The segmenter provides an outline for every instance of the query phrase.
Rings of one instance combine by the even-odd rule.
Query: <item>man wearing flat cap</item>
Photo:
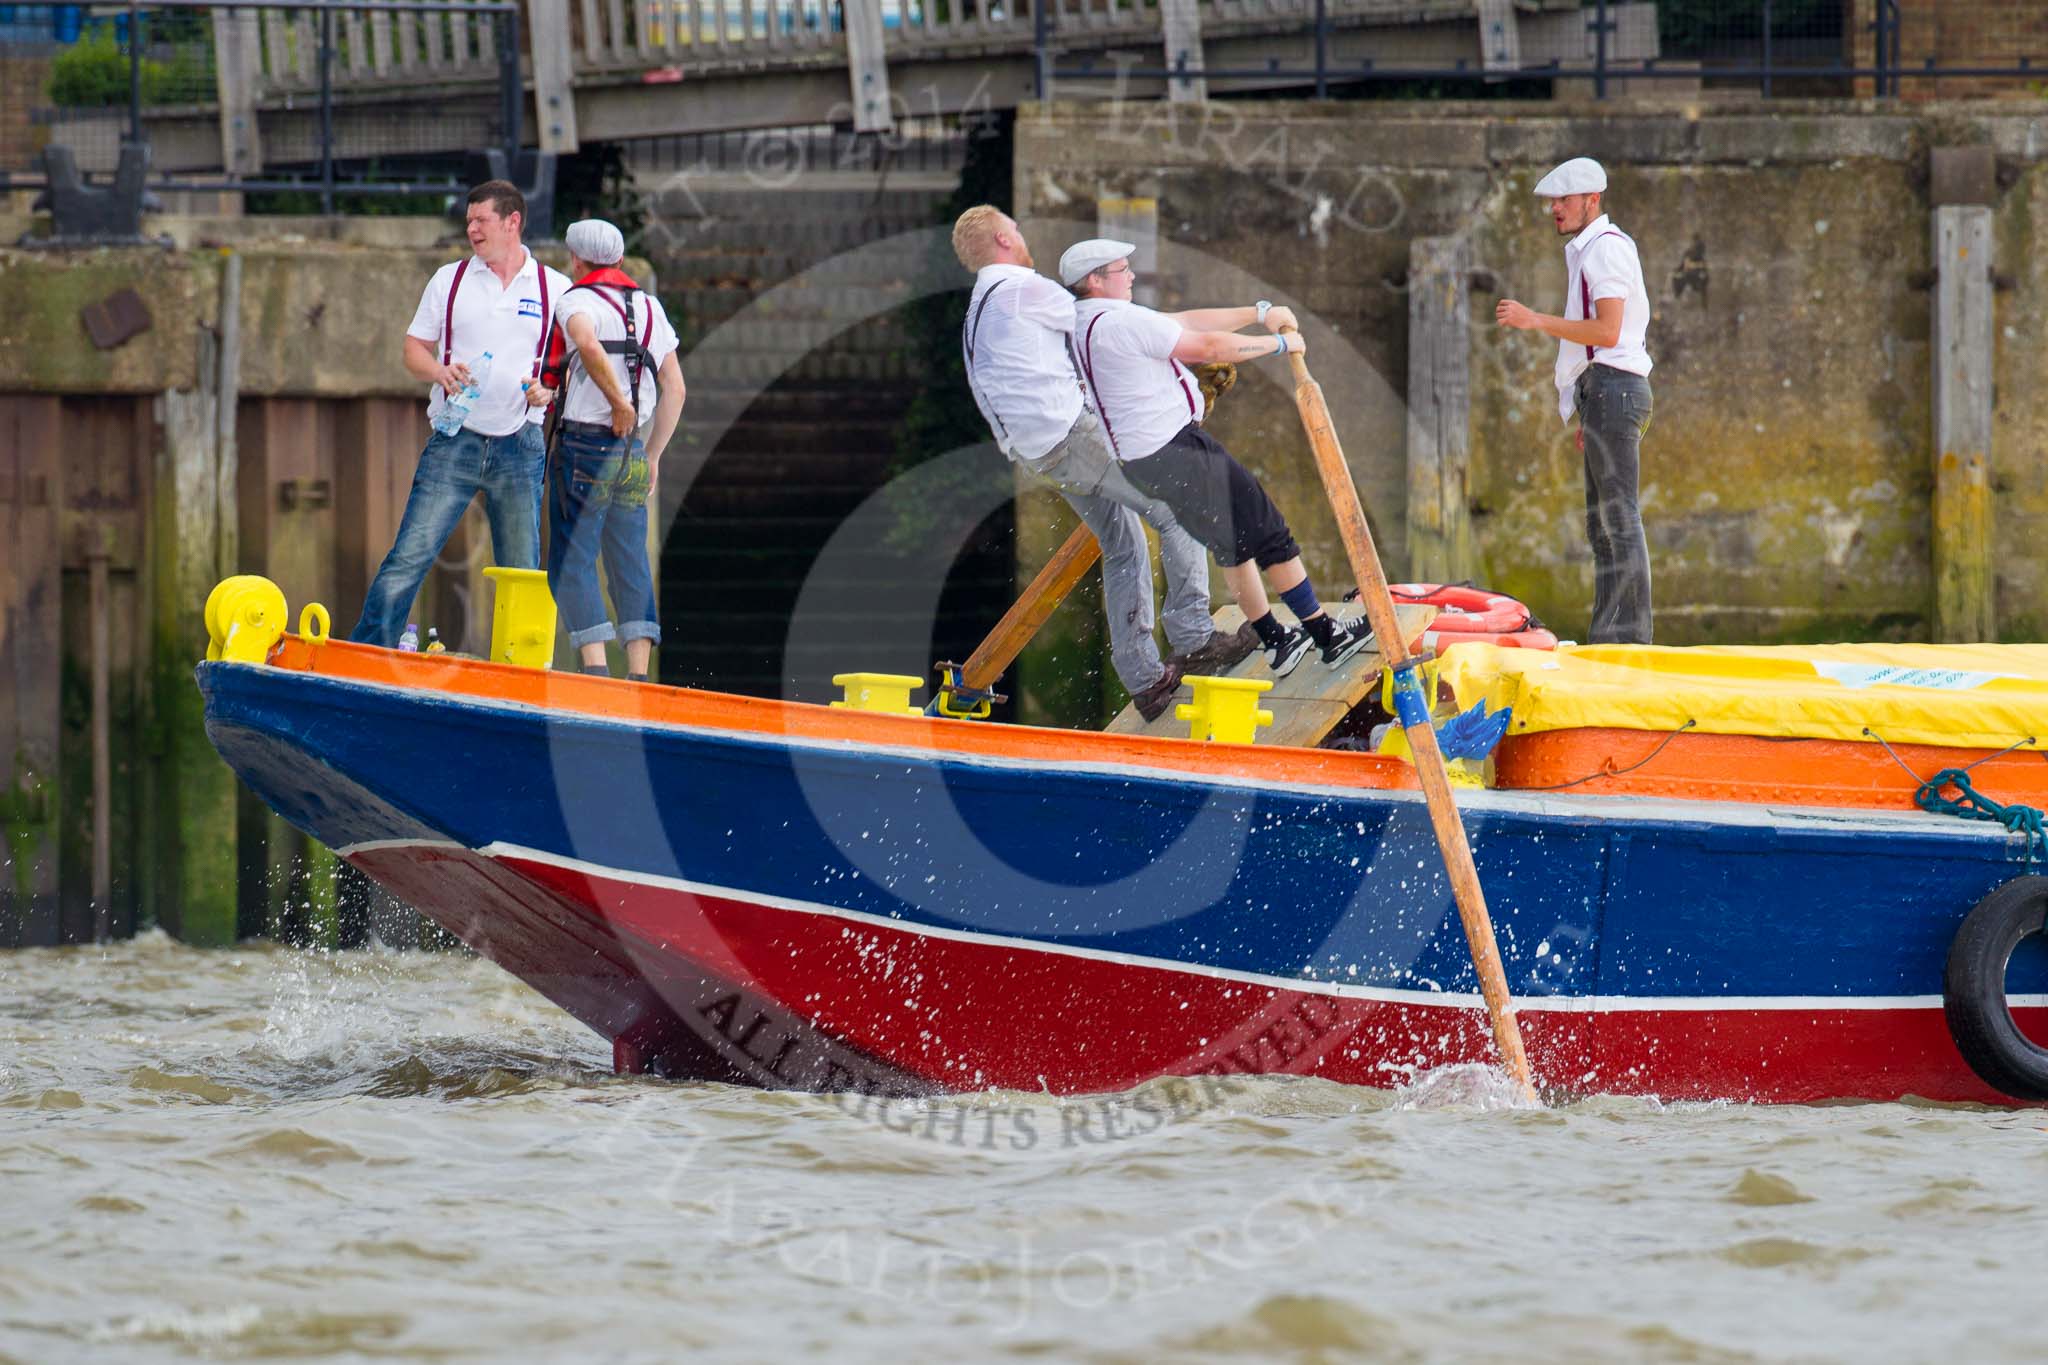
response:
[[[429,280],[403,341],[403,363],[412,377],[431,385],[428,415],[434,429],[420,456],[399,530],[370,587],[351,639],[388,648],[398,644],[422,581],[472,501],[481,493],[489,522],[494,561],[500,566],[532,569],[539,565],[539,510],[545,456],[541,428],[547,395],[533,386],[554,304],[571,286],[565,275],[543,266],[521,242],[525,202],[516,186],[501,180],[481,183],[468,196],[465,231],[474,254],[440,268]],[[463,412],[462,397],[487,353],[491,362]]]
[[[628,679],[646,681],[653,647],[660,639],[647,546],[648,506],[662,453],[676,426],[686,395],[676,352],[680,341],[659,302],[620,268],[626,244],[618,227],[601,219],[573,223],[565,234],[576,282],[561,298],[542,378],[549,388],[560,388],[562,405],[549,481],[548,583],[584,673],[607,675],[606,645],[623,638]],[[618,627],[607,614],[596,570],[601,556]]]
[[[1566,238],[1566,307],[1562,317],[1540,314],[1511,299],[1499,302],[1495,316],[1501,326],[1542,331],[1560,342],[1555,375],[1560,415],[1568,422],[1576,410],[1580,420],[1578,444],[1583,453],[1587,532],[1595,563],[1595,590],[1588,641],[1595,643],[1651,643],[1651,573],[1639,506],[1640,444],[1652,418],[1651,361],[1644,342],[1651,311],[1635,242],[1613,224],[1601,206],[1608,179],[1598,161],[1582,157],[1564,162],[1539,181],[1534,194],[1550,201],[1550,215],[1559,235]]]
[[[1207,431],[1191,364],[1244,361],[1306,349],[1291,311],[1262,300],[1254,305],[1162,313],[1133,302],[1132,243],[1092,238],[1069,247],[1060,260],[1059,277],[1077,297],[1074,348],[1084,385],[1126,478],[1144,493],[1160,499],[1214,556],[1275,676],[1288,676],[1313,646],[1327,666],[1338,667],[1371,642],[1369,629],[1335,619],[1321,606],[1284,517],[1258,480]],[[1286,627],[1271,609],[1262,573],[1300,624]],[[1238,328],[1266,327],[1268,335],[1242,336]]]
[[[1139,492],[1122,476],[1095,411],[1086,405],[1072,356],[1075,299],[1038,271],[1016,221],[992,205],[977,205],[958,217],[951,236],[957,258],[975,277],[962,338],[967,384],[996,441],[1011,461],[1052,482],[1099,543],[1113,669],[1148,722],[1164,713],[1185,673],[1225,670],[1252,652],[1250,632],[1217,633],[1210,616],[1207,563],[1203,550],[1163,504]],[[1154,636],[1153,578],[1143,522],[1158,531],[1161,564],[1167,580],[1164,631],[1175,653],[1162,662]]]

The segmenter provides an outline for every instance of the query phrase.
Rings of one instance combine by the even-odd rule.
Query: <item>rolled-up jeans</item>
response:
[[[513,433],[493,438],[465,428],[453,434],[434,433],[422,451],[397,533],[368,590],[352,640],[389,648],[397,645],[422,582],[475,496],[482,492],[490,529],[494,562],[501,567],[532,569],[539,566],[539,519],[545,452],[541,426],[526,423]]]
[[[549,478],[549,521],[548,582],[572,646],[632,639],[660,640],[647,547],[649,461],[639,438],[620,438],[598,424],[563,422]],[[596,571],[600,555],[618,622],[616,631],[608,618]]]
[[[1587,534],[1595,565],[1594,597],[1588,639],[1592,643],[1652,643],[1651,571],[1639,505],[1640,444],[1651,423],[1653,400],[1649,378],[1600,364],[1592,364],[1576,380],[1575,398],[1584,436],[1584,466]]]
[[[1128,481],[1094,413],[1085,408],[1064,439],[1043,457],[1018,460],[1024,468],[1052,482],[1097,540],[1102,554],[1104,606],[1110,633],[1112,666],[1125,689],[1135,695],[1158,683],[1165,673],[1154,635],[1153,576],[1142,522],[1149,522],[1159,534],[1161,562],[1168,585],[1162,618],[1169,645],[1177,654],[1206,644],[1212,632],[1206,551],[1178,522],[1167,505],[1144,494]]]

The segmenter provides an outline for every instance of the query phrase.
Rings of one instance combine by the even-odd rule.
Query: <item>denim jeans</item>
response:
[[[1104,605],[1110,635],[1112,668],[1127,691],[1135,695],[1159,682],[1165,673],[1153,632],[1155,623],[1151,559],[1141,519],[1157,529],[1167,591],[1163,616],[1168,642],[1175,653],[1205,645],[1212,633],[1207,556],[1202,546],[1180,526],[1169,508],[1132,486],[1111,451],[1097,417],[1085,408],[1066,438],[1043,458],[1019,461],[1028,470],[1051,481],[1098,541],[1102,558]]]
[[[1640,443],[1652,420],[1653,398],[1648,378],[1596,363],[1582,373],[1574,390],[1583,433],[1587,533],[1595,564],[1594,599],[1587,642],[1649,644],[1652,639],[1651,572],[1639,506]]]
[[[473,499],[481,491],[489,522],[494,562],[503,568],[539,568],[539,512],[545,453],[541,427],[529,423],[506,437],[487,437],[466,428],[452,435],[434,434],[423,449],[397,534],[373,581],[351,640],[390,648],[398,644],[421,583]]]
[[[564,427],[559,436],[549,481],[549,525],[548,580],[571,644],[576,647],[615,639],[660,641],[647,547],[649,466],[642,441]],[[616,631],[608,618],[596,571],[600,556],[619,624]]]

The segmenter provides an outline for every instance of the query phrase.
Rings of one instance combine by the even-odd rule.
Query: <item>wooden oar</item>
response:
[[[1531,1101],[1537,1097],[1485,900],[1429,715],[1429,707],[1410,668],[1410,659],[1380,560],[1319,384],[1311,376],[1302,353],[1289,355],[1296,384],[1296,402],[1383,660],[1396,677],[1397,716],[1406,733],[1492,1024],[1495,1043],[1505,1069]]]
[[[1100,547],[1086,526],[1077,527],[961,667],[961,682],[970,689],[985,690],[997,681],[1078,582],[1099,559]]]

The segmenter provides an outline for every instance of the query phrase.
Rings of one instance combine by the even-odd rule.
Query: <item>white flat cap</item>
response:
[[[569,249],[578,257],[594,266],[614,265],[622,260],[625,252],[624,238],[619,228],[605,220],[586,219],[570,224],[564,236]]]
[[[1549,172],[1537,185],[1534,192],[1537,197],[1558,198],[1578,194],[1604,192],[1607,187],[1607,178],[1603,167],[1595,160],[1584,156],[1565,161]]]
[[[1062,283],[1070,287],[1092,272],[1133,254],[1137,247],[1131,243],[1099,238],[1081,241],[1068,248],[1059,260],[1059,273]]]

